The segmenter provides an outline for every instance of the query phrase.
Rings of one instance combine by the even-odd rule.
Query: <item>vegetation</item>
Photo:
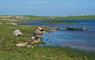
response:
[[[20,25],[14,25],[8,24],[6,23],[11,23],[14,21],[5,20],[7,21],[3,20],[4,21],[0,20],[1,23],[2,21],[2,24],[0,24],[0,60],[95,60],[95,52],[81,51],[82,50],[73,49],[66,47],[63,48],[59,47],[48,47],[34,46],[34,48],[20,47],[16,47],[16,46],[15,44],[19,42],[23,42],[29,40],[37,27],[37,26]],[[15,36],[13,35],[13,31],[17,29],[19,29],[23,32],[24,36]]]
[[[78,20],[89,19],[93,19],[94,20],[95,19],[95,15],[89,15],[91,16],[87,15],[89,16],[43,16],[45,17],[41,16],[24,16],[29,20],[39,20],[37,19],[42,20]]]
[[[32,60],[30,59],[37,60],[95,60],[95,54],[93,53],[88,53],[90,54],[83,52],[82,52],[78,50],[74,50],[70,48],[61,48],[47,47],[39,47],[31,48],[21,47],[19,48],[15,47],[10,48],[12,49],[8,49],[6,50],[0,51],[0,59],[3,60]]]
[[[54,24],[77,24],[74,22],[64,22],[64,20],[95,20],[95,16],[93,15],[91,16],[64,16],[66,17],[62,16],[43,16],[45,17],[39,16],[27,16],[25,17],[28,19],[24,20],[21,21],[26,21],[37,20],[41,20],[45,22],[43,23]]]
[[[28,15],[24,16],[0,16],[0,20],[78,20],[83,19],[81,20],[86,19],[93,19],[94,20],[95,19],[95,15],[82,16],[37,16],[31,15]]]
[[[82,20],[87,19],[91,19],[95,20],[95,16],[93,15],[91,16],[72,16],[60,17],[56,17],[53,19],[58,20]]]

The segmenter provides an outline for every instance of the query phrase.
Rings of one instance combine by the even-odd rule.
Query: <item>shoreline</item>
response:
[[[50,59],[48,60],[52,59],[50,60],[57,60],[55,59],[60,60],[75,60],[73,59],[82,60],[95,60],[95,53],[91,51],[92,52],[87,52],[82,50],[81,52],[79,49],[74,49],[76,50],[69,48],[64,48],[66,47],[62,48],[58,47],[59,48],[55,47],[57,48],[53,47],[39,47],[35,46],[34,48],[20,47],[19,48],[14,45],[18,42],[26,41],[30,38],[37,27],[38,26],[24,25],[15,25],[5,24],[7,22],[3,22],[4,24],[1,24],[0,27],[0,59],[5,60],[14,60],[12,59],[22,60],[26,59],[28,60],[32,59],[37,60],[41,59],[42,60],[42,59],[45,60]],[[12,34],[15,29],[19,29],[26,35],[18,37],[17,37],[13,35]],[[37,59],[38,58],[40,59]]]

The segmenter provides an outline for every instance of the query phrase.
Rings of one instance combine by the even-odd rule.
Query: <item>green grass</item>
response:
[[[62,16],[24,16],[29,19],[26,20],[53,20],[51,19],[56,20],[82,20],[89,19],[87,20],[91,19],[95,20],[95,15],[90,15],[86,16],[87,15],[83,16],[64,16],[66,17]]]
[[[46,17],[38,16],[27,16],[25,17],[29,19],[23,20],[21,21],[27,21],[38,20],[42,20],[43,22],[43,20],[47,22],[44,23],[53,24],[77,24],[73,22],[64,22],[64,20],[95,20],[95,15],[90,15],[92,16],[65,16],[67,17],[61,16],[44,16]],[[50,20],[52,21],[47,21],[49,20]],[[53,19],[52,20],[52,18],[53,18]]]
[[[95,60],[95,53],[90,53],[88,54],[84,52],[82,52],[79,50],[74,50],[70,48],[61,48],[47,47],[38,47],[32,48],[22,47],[18,48],[14,46],[15,47],[10,47],[12,48],[8,49],[1,51],[0,49],[0,60],[29,60],[33,59],[34,60]]]
[[[18,20],[25,21],[30,20],[28,21],[35,20],[53,20],[51,19],[56,20],[80,20],[89,19],[87,20],[91,19],[95,20],[95,15],[91,15],[85,16],[87,15],[83,16],[39,16],[27,15],[22,15],[22,18],[18,18],[15,16],[0,16],[0,20],[15,20],[20,21]]]
[[[19,42],[23,42],[29,40],[37,27],[37,26],[21,25],[16,25],[16,26],[9,24],[5,24],[7,23],[11,23],[11,21],[3,21],[3,24],[0,25],[0,60],[95,60],[95,52],[91,52],[83,51],[77,49],[73,49],[66,47],[63,48],[59,47],[44,47],[34,46],[34,48],[20,47],[16,47],[15,44]],[[13,31],[17,29],[20,29],[24,34],[24,36],[22,36],[18,37],[13,35]]]
[[[82,20],[89,19],[87,20],[91,19],[95,20],[95,15],[91,15],[93,16],[67,16],[65,17],[61,16],[53,18],[56,20]]]

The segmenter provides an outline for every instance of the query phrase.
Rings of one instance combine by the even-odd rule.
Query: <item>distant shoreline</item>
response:
[[[95,19],[95,15],[91,15],[85,16],[87,15],[83,16],[42,16],[28,15],[0,15],[0,20],[5,19],[5,20],[8,19],[12,20],[10,19],[14,20],[12,19],[17,20],[76,20],[81,19],[79,20],[88,19],[93,19],[94,20]]]

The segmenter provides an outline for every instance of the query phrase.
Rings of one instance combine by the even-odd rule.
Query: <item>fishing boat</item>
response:
[[[82,31],[86,31],[87,30],[86,27],[66,27],[66,30],[71,30]]]

